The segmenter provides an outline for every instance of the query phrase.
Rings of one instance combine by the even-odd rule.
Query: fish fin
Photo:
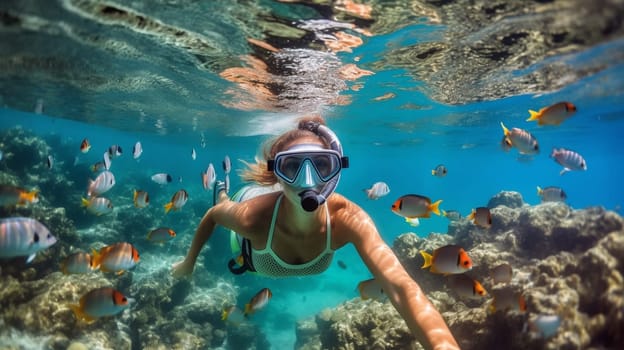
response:
[[[541,111],[537,112],[533,110],[529,110],[530,116],[526,121],[529,121],[538,120],[538,124],[542,125],[541,124],[541,120],[540,119],[541,115]]]
[[[229,315],[229,311],[228,313],[227,309],[224,309],[221,316],[221,320],[226,321]]]
[[[83,312],[79,304],[70,304],[67,306],[71,309],[78,320],[82,320],[86,318],[87,317]]]
[[[567,168],[565,168],[561,170],[559,174],[560,176],[564,174],[569,171],[571,170]]]
[[[435,175],[435,170],[431,170],[431,175]]]
[[[252,308],[251,309],[251,305],[252,304],[248,303],[246,305],[245,303],[244,314],[246,318],[249,314],[251,314]]]
[[[364,292],[364,282],[360,282],[357,287],[359,293],[362,300],[367,300],[370,298]]]
[[[500,121],[500,124],[503,130],[503,132],[505,136],[509,135],[510,132],[509,131],[505,126],[502,121],[501,123]]]
[[[170,202],[164,205],[165,211],[165,213],[167,213],[171,210],[173,206],[173,202]]]
[[[424,260],[423,264],[421,268],[424,269],[431,266],[432,264],[433,256],[429,254],[423,250],[421,250],[420,253],[422,256]]]
[[[25,204],[29,202],[34,203],[38,202],[38,190],[34,190],[30,192],[24,192],[20,193],[18,201],[19,206],[20,205]]]
[[[88,207],[90,202],[86,198],[82,197],[81,200],[81,207],[86,207],[84,208]]]
[[[28,263],[33,262],[31,261],[35,258],[36,254],[37,253],[32,253],[34,254],[29,255],[26,261],[26,263]]]
[[[439,200],[429,206],[430,211],[439,216],[440,216],[440,213],[439,206],[442,201],[443,200]]]
[[[101,260],[101,256],[99,252],[97,250],[93,249],[92,250],[91,268],[95,270],[100,268]]]
[[[537,186],[537,193],[539,196],[542,192],[543,190],[539,187],[541,186]]]

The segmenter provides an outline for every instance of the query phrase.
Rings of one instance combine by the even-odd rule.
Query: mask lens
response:
[[[297,155],[288,155],[290,156],[279,157],[276,161],[276,169],[281,176],[288,181],[294,181],[301,166],[306,157],[301,157]]]
[[[314,154],[310,158],[316,169],[320,177],[325,181],[329,180],[334,175],[340,170],[338,158],[335,154]]]

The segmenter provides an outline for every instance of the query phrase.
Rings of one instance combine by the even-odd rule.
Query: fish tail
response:
[[[439,206],[442,201],[443,200],[439,200],[429,206],[430,211],[439,216],[441,215],[440,213]]]
[[[509,135],[510,132],[509,131],[505,126],[502,121],[501,123],[500,121],[500,124],[503,130],[505,136]]]
[[[24,192],[20,194],[20,202],[23,203],[29,202],[32,203],[36,203],[38,200],[38,190],[34,190],[30,192]]]
[[[89,207],[90,201],[83,197],[81,199],[81,206],[84,207]]]
[[[244,316],[248,316],[252,312],[252,308],[251,303],[246,303],[248,304],[245,304],[244,312]]]
[[[84,313],[84,312],[79,304],[69,304],[68,306],[74,313],[74,314],[78,320],[81,320],[89,324],[94,323],[95,319]]]
[[[435,175],[435,169],[434,169],[432,170],[431,171],[431,175]]]
[[[528,121],[539,120],[541,116],[541,113],[533,110],[529,110],[528,112],[530,113],[530,117],[527,119],[525,120]]]
[[[424,269],[432,265],[432,261],[433,259],[432,255],[429,254],[423,250],[421,250],[420,253],[422,256],[424,260],[423,264],[421,268]]]
[[[448,216],[446,211],[444,210],[441,211],[442,216],[447,217]]]
[[[221,320],[223,320],[223,321],[227,320],[227,319],[229,315],[229,313],[227,309],[224,309],[221,316]]]
[[[537,194],[539,195],[544,191],[539,187],[541,186],[537,186]]]
[[[164,205],[165,211],[165,213],[167,213],[171,210],[173,206],[173,202],[170,202]]]
[[[93,270],[95,270],[99,268],[101,264],[101,256],[99,252],[97,250],[93,249],[92,248],[92,253],[91,266]]]
[[[137,207],[138,207],[137,200],[138,195],[138,191],[135,189],[133,193],[133,198],[134,206]]]

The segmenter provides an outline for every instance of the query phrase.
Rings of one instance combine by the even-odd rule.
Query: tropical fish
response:
[[[487,292],[483,286],[476,280],[470,277],[465,274],[455,274],[449,276],[448,279],[449,287],[455,292],[462,298],[473,299],[480,299],[486,296]]]
[[[235,325],[238,325],[244,322],[246,318],[246,314],[239,308],[235,305],[228,307],[223,310],[221,318],[222,320]]]
[[[390,191],[389,186],[384,182],[377,182],[372,185],[370,189],[365,189],[363,190],[366,194],[368,198],[372,200],[376,200],[382,197],[387,195]]]
[[[121,292],[111,287],[100,287],[92,290],[83,295],[80,299],[79,304],[68,305],[73,311],[77,319],[81,320],[89,324],[95,322],[95,320],[101,317],[116,315],[129,307],[129,301]]]
[[[495,267],[490,271],[490,275],[492,279],[492,284],[504,283],[508,283],[511,281],[513,273],[511,265],[507,263],[503,263]]]
[[[113,205],[109,199],[102,197],[90,197],[89,199],[83,198],[81,200],[81,206],[87,208],[88,211],[95,215],[99,216],[107,214],[112,213],[113,209]]]
[[[529,317],[525,325],[524,330],[535,334],[539,337],[543,339],[548,339],[552,337],[557,334],[562,322],[562,318],[558,315],[552,315],[540,314],[534,317]]]
[[[438,165],[434,168],[436,169],[431,170],[431,172],[432,176],[441,177],[443,177],[447,175],[447,169],[445,165],[441,164]]]
[[[103,158],[104,168],[105,170],[109,170],[111,166],[111,158],[108,152],[107,151],[103,154]]]
[[[244,314],[246,316],[252,314],[265,307],[272,296],[272,292],[267,288],[263,288],[253,297],[251,298],[250,302],[245,305]]]
[[[587,166],[586,162],[583,157],[579,154],[573,151],[567,149],[561,148],[559,149],[553,148],[550,157],[554,159],[557,163],[565,168],[560,172],[560,176],[569,171],[576,170],[587,170]]]
[[[228,155],[226,155],[222,163],[223,169],[225,173],[225,174],[229,174],[231,170],[231,163],[230,159]]]
[[[500,124],[503,129],[504,135],[504,141],[511,147],[516,147],[521,154],[525,154],[530,155],[539,153],[539,147],[537,139],[531,134],[527,131],[523,129],[515,128],[508,130],[502,122]]]
[[[52,155],[48,155],[46,164],[48,169],[51,169],[53,167],[54,163],[54,157]]]
[[[194,160],[196,160],[196,156],[197,157],[195,148],[192,148],[191,157]]]
[[[35,219],[23,217],[12,217],[10,218],[0,219],[0,258],[10,258],[14,257],[27,256],[27,262],[31,262],[35,257],[37,252],[45,249],[55,244],[57,240],[44,225]]]
[[[61,263],[61,270],[63,274],[84,274],[89,273],[95,270],[92,265],[92,258],[90,254],[85,252],[76,252],[66,257]]]
[[[80,147],[80,151],[83,153],[88,153],[91,147],[91,146],[88,139],[86,138],[84,138],[81,143]]]
[[[147,235],[147,239],[153,242],[158,243],[163,243],[167,242],[176,237],[176,235],[175,231],[169,228],[165,227],[161,227],[150,231]]]
[[[437,215],[441,215],[438,207],[442,200],[432,203],[428,197],[414,194],[409,194],[400,197],[391,205],[391,210],[398,215],[409,218],[417,217],[420,218],[426,218],[430,217],[430,213],[432,212]]]
[[[173,181],[171,175],[164,173],[159,173],[157,174],[156,174],[151,177],[152,181],[153,181],[161,185],[164,185]]]
[[[119,275],[124,273],[124,271],[133,268],[139,261],[139,254],[135,247],[131,244],[126,242],[120,242],[101,248],[99,252],[94,249],[92,251],[93,268],[98,268],[104,272],[114,272]]]
[[[411,218],[407,218],[406,216],[405,220],[409,225],[414,227],[418,227],[420,224],[419,218],[415,217]]]
[[[174,194],[170,202],[164,205],[165,211],[165,213],[167,213],[172,209],[175,211],[181,209],[186,203],[188,199],[188,193],[183,189],[181,189]]]
[[[569,102],[559,102],[550,106],[542,108],[537,112],[529,109],[530,117],[525,121],[530,121],[537,120],[539,125],[559,125],[565,120],[572,116],[577,110],[576,106]]]
[[[358,284],[357,288],[360,294],[361,300],[366,300],[371,299],[382,302],[387,299],[387,295],[385,294],[381,285],[374,277],[368,280],[362,281]]]
[[[99,172],[105,170],[107,170],[106,167],[105,163],[103,161],[99,161],[95,163],[91,166],[91,167],[92,172]]]
[[[137,141],[133,147],[132,153],[134,159],[138,159],[141,155],[143,151],[142,146],[140,141]]]
[[[487,228],[491,227],[492,223],[492,219],[490,210],[486,207],[478,207],[473,209],[471,213],[467,218],[473,221],[474,224],[480,227]]]
[[[28,203],[37,203],[39,200],[38,194],[38,190],[28,191],[22,188],[9,185],[0,185],[0,206],[5,207],[10,207],[18,205],[24,205]]]
[[[455,245],[447,245],[442,247],[438,248],[433,251],[433,255],[431,255],[426,252],[421,250],[420,252],[424,259],[424,262],[421,268],[424,269],[430,267],[429,272],[443,274],[460,274],[472,269],[473,264],[471,259],[462,247]]]
[[[550,186],[546,187],[543,189],[537,186],[537,193],[540,198],[542,203],[547,202],[563,202],[567,199],[567,195],[560,187]]]
[[[510,288],[494,290],[491,292],[493,299],[489,307],[489,311],[493,313],[497,311],[512,310],[524,312],[527,308],[525,299],[521,292],[516,291]]]
[[[212,188],[216,179],[216,175],[214,167],[212,163],[210,163],[207,168],[206,171],[201,174],[203,189],[207,190]]]
[[[149,196],[147,192],[142,190],[134,190],[133,194],[133,198],[134,206],[138,208],[143,208],[149,205]]]
[[[447,211],[442,210],[442,216],[444,216],[451,221],[457,221],[461,219],[462,217],[460,212],[455,210],[451,210]]]
[[[111,145],[108,149],[108,153],[111,159],[122,155],[122,148],[118,145]]]
[[[112,188],[115,184],[115,178],[112,172],[108,171],[103,171],[97,176],[95,180],[89,180],[89,184],[87,190],[87,196],[91,197],[94,196],[98,196],[106,192]]]

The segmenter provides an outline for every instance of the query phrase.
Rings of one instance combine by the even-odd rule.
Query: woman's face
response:
[[[294,204],[299,206],[301,201],[300,193],[302,192],[302,188],[297,188],[286,182],[282,179],[278,177],[278,181],[282,186],[285,197]],[[318,145],[323,148],[326,146],[316,137],[312,136],[306,136],[293,141],[285,145],[284,149],[281,151],[285,151],[289,150],[295,146],[303,144],[314,145]]]

